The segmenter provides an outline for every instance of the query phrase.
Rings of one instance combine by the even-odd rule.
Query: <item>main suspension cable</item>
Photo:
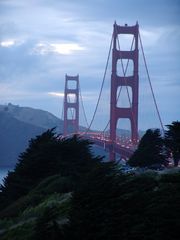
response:
[[[164,128],[160,114],[157,103],[153,89],[150,77],[149,72],[147,65],[147,64],[144,51],[142,42],[140,33],[139,31],[139,36],[141,48],[144,62],[147,75],[148,79],[148,80],[150,87],[152,93],[153,99],[155,106],[158,116],[160,123],[163,133],[164,136]]]
[[[100,91],[97,102],[93,116],[89,125],[85,133],[83,134],[86,134],[90,129],[94,120],[99,104],[102,93],[103,88],[104,84],[107,71],[109,60],[112,47],[113,37],[113,33],[112,36],[109,49],[108,55],[107,59],[104,73],[103,77],[103,81],[102,82]]]
[[[128,99],[131,111],[133,123],[135,124],[135,119],[132,107],[132,103],[130,97],[129,91],[127,86],[126,84],[126,89],[128,97]],[[122,57],[121,59],[121,63],[123,74],[124,78],[125,76],[127,71],[125,72],[123,61]],[[133,36],[133,38],[130,51],[132,51],[133,46],[135,38]],[[116,39],[118,39],[118,43],[119,51],[121,50],[120,47],[120,45],[119,38]],[[129,62],[129,58],[128,57],[127,65],[128,67]]]
[[[121,63],[123,71],[124,78],[126,75],[129,63],[129,58],[126,64],[126,68],[124,70],[124,66],[122,60],[121,58]],[[122,87],[122,85],[119,90],[117,99],[116,103],[116,105],[118,101],[121,93]],[[110,118],[104,129],[102,132],[104,133],[107,129],[108,126],[110,122]],[[132,51],[133,46],[134,42],[134,37],[131,44],[130,52],[131,51]],[[128,90],[128,89],[127,87],[128,97],[130,105],[131,106],[130,98]],[[119,38],[118,40],[118,45],[120,51],[120,47]]]
[[[73,120],[75,115],[75,111],[71,108],[70,109],[72,120]],[[70,104],[71,101],[70,96],[67,96],[68,101]]]
[[[63,98],[63,104],[61,114],[61,119],[63,122],[64,118],[64,95]]]
[[[126,72],[124,68],[124,65],[122,57],[121,59],[121,65],[123,73],[123,77],[127,76],[126,75]],[[127,96],[128,94],[128,100],[131,108],[132,104],[130,98],[129,91],[127,87],[127,86],[126,84]],[[120,45],[119,38],[117,38],[118,40],[118,44],[119,52],[121,50]],[[131,49],[132,51],[132,47],[134,42],[134,37],[131,45]],[[128,66],[129,62],[129,58],[127,61],[127,65],[125,66]]]
[[[85,120],[85,121],[87,125],[87,128],[89,126],[86,113],[85,110],[83,102],[82,93],[81,94],[80,82],[79,84],[79,90],[80,98],[81,102],[80,100],[82,107],[83,113]]]

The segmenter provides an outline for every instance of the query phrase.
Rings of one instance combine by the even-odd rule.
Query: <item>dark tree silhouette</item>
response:
[[[59,208],[59,205],[45,204],[45,209],[37,212],[37,216],[33,224],[31,215],[27,220],[27,229],[22,230],[22,226],[16,229],[13,226],[2,236],[4,240],[11,239],[15,236],[18,239],[26,239],[26,237],[31,231],[31,236],[27,239],[35,239],[39,240],[44,239],[85,240],[110,240],[133,240],[137,239],[150,240],[158,239],[169,240],[174,240],[179,239],[180,217],[180,210],[179,206],[180,194],[180,173],[168,174],[149,173],[139,174],[124,174],[119,171],[115,163],[103,163],[100,158],[94,158],[90,151],[90,143],[75,136],[67,139],[56,137],[51,129],[49,131],[31,141],[30,147],[26,150],[27,155],[17,164],[14,172],[9,173],[6,185],[0,195],[3,196],[5,201],[9,201],[10,196],[15,199],[17,190],[19,196],[32,189],[28,195],[32,200],[33,194],[41,193],[41,199],[47,199],[47,195],[55,192],[50,188],[52,181],[57,186],[54,181],[59,179],[56,174],[64,179],[70,179],[74,184],[71,190],[68,186],[68,191],[72,192],[70,200],[65,207]],[[143,159],[149,160],[148,165],[155,162],[164,160],[162,139],[159,130],[148,130],[140,142],[138,149],[143,150],[143,154],[139,155]],[[45,178],[41,184],[38,184],[40,178]],[[43,168],[39,172],[37,175],[39,167]],[[65,222],[61,221],[65,215]],[[29,204],[25,205],[29,210]],[[17,219],[21,219],[21,213]],[[52,176],[47,178],[46,174]],[[46,166],[42,166],[43,161]],[[24,198],[20,198],[16,203]],[[67,210],[68,215],[64,214]],[[15,183],[15,189],[12,187]]]
[[[29,192],[43,177],[51,175],[53,171],[53,167],[54,151],[53,151],[57,142],[54,131],[54,129],[51,129],[38,136],[34,139],[30,139],[29,145],[25,152],[21,153],[19,157],[18,162],[15,167],[14,171],[9,172],[7,176],[4,180],[4,185],[1,185],[1,189],[0,198],[5,198],[5,205],[8,205],[8,203],[12,202],[22,196]],[[0,205],[2,207],[2,201]]]
[[[140,141],[138,148],[134,153],[130,159],[129,158],[128,164],[132,166],[147,167],[148,167],[155,164],[166,164],[166,158],[164,153],[164,149],[163,140],[161,136],[159,128],[154,130],[150,129],[146,131],[146,132]]]
[[[180,174],[166,175],[156,175],[151,173],[147,174],[130,175],[124,174],[118,174],[112,169],[106,169],[101,166],[91,173],[82,186],[73,193],[70,221],[70,227],[68,233],[68,239],[87,240],[95,239],[98,240],[120,240],[133,240],[137,239],[150,240],[157,239],[170,240],[174,240],[178,239],[178,233],[180,225],[180,221],[178,219],[180,215],[179,201],[180,193],[180,189],[179,185],[180,181]]]
[[[1,200],[0,207],[1,209],[5,206],[22,196],[26,194],[42,180],[47,177],[52,175],[59,174],[63,177],[70,177],[70,178],[75,188],[78,184],[78,182],[82,181],[83,177],[102,159],[98,157],[94,157],[91,151],[91,143],[87,140],[81,139],[76,136],[69,138],[57,137],[53,129],[52,129],[45,132],[41,135],[35,138],[30,140],[29,147],[20,155],[19,160],[15,167],[14,171],[10,172],[4,181],[4,185],[5,186],[1,185],[0,199]]]
[[[173,124],[167,125],[168,130],[165,133],[165,144],[168,150],[172,153],[174,161],[174,166],[178,166],[178,164],[180,160],[180,123],[179,121],[175,121],[171,123]]]
[[[34,235],[33,239],[36,240],[55,240],[64,239],[63,232],[59,226],[58,223],[58,208],[52,206],[52,207],[45,209],[45,210],[41,216],[36,220],[36,224],[34,230]]]

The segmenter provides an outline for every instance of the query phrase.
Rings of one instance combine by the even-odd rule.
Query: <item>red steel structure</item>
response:
[[[137,148],[138,140],[138,105],[139,83],[139,77],[138,73],[139,65],[139,58],[138,39],[141,47],[144,62],[156,110],[163,130],[163,126],[156,100],[154,94],[148,70],[140,34],[139,33],[139,25],[129,26],[126,24],[123,26],[117,25],[115,22],[107,60],[101,88],[95,110],[90,124],[85,132],[79,133],[83,137],[89,139],[97,145],[103,148],[110,153],[109,160],[115,162],[117,153],[122,159],[128,159]],[[65,83],[64,110],[64,136],[71,134],[78,133],[79,130],[79,93],[82,100],[79,83],[79,75],[75,76],[70,76],[66,75]],[[109,59],[112,51],[112,64],[111,83],[110,112],[110,120],[103,131],[104,132],[95,132],[90,130],[96,114],[100,99],[108,66]],[[129,119],[131,127],[131,138],[116,135],[118,119]],[[121,35],[127,36],[131,34],[133,38],[130,51],[123,51],[120,46],[119,37],[121,41]],[[123,99],[121,93],[122,87],[125,87],[127,91],[129,102],[128,106],[123,104]],[[127,75],[128,64],[129,64],[130,59],[133,67],[131,73]],[[119,66],[118,62],[120,59],[122,71],[119,71]],[[110,135],[106,131],[110,122]],[[125,69],[123,63],[123,62],[124,58],[127,62]],[[75,101],[71,102],[71,95],[74,95]],[[74,87],[69,87],[69,83],[74,82]],[[132,94],[130,97],[128,89],[130,87]],[[87,118],[84,111],[85,118],[87,123]],[[68,114],[69,111],[72,114]]]
[[[137,143],[138,137],[138,91],[139,85],[138,66],[139,54],[138,45],[138,41],[139,27],[137,22],[135,26],[128,26],[126,23],[125,26],[121,26],[114,23],[113,36],[112,64],[111,85],[111,91],[110,114],[110,137],[111,143],[110,156],[110,160],[114,161],[116,156],[115,153],[114,148],[116,141],[116,135],[117,123],[119,119],[125,118],[130,120],[131,128],[131,139],[133,143]],[[130,106],[125,108],[117,106],[118,98],[118,87],[122,86],[131,87],[132,91],[132,98]],[[122,61],[123,59],[132,60],[134,65],[133,70],[133,76],[125,76],[125,72],[122,77],[117,75],[117,64],[118,60]],[[131,34],[134,36],[135,44],[134,50],[127,51],[123,51],[118,48],[118,40],[121,36],[121,34]]]
[[[71,133],[78,133],[79,129],[79,75],[75,76],[70,76],[66,74],[65,78],[65,82],[64,101],[64,136],[66,136]]]

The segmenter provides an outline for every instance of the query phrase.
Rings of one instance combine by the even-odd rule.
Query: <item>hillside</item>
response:
[[[21,107],[10,103],[7,105],[0,105],[0,163],[0,167],[12,167],[16,164],[19,154],[24,151],[28,144],[28,141],[32,138],[46,130],[56,127],[56,133],[63,133],[63,121],[59,119],[55,116],[49,112],[38,109],[27,107]],[[104,150],[99,148],[100,147],[93,146],[93,152],[97,155],[108,155]],[[80,128],[84,130],[83,126]]]
[[[26,107],[21,107],[10,103],[7,105],[0,105],[0,163],[0,167],[9,167],[7,166],[13,167],[17,161],[18,155],[26,149],[29,140],[45,130],[50,129],[56,127],[56,133],[63,133],[63,121],[58,118],[52,114],[48,112],[43,110]],[[103,149],[93,145],[93,151],[95,155],[101,155],[106,156],[106,160],[108,157],[108,153]],[[130,135],[129,131],[121,129],[117,132],[126,137]],[[85,128],[83,126],[79,126],[81,131],[85,131]],[[142,133],[139,134],[142,135]]]
[[[37,135],[42,133],[45,129],[44,128],[35,126],[31,124],[20,121],[13,117],[12,115],[5,111],[0,111],[0,167],[5,167],[14,166],[17,160],[19,154],[27,147],[28,143],[29,140]]]
[[[57,118],[57,117],[50,113],[46,111],[38,109],[36,109],[28,107],[21,107],[17,105],[14,105],[10,103],[7,105],[0,105],[0,112],[7,112],[14,118],[23,122],[39,127],[46,129],[52,128],[56,127],[57,131],[57,132],[61,133],[63,129],[63,121]]]

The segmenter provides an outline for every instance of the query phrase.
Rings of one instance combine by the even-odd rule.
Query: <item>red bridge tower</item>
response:
[[[70,133],[78,133],[79,129],[79,75],[75,76],[70,76],[66,75],[65,78],[65,82],[64,101],[64,136],[65,136]]]
[[[110,153],[110,160],[115,160],[115,154],[113,150],[114,145],[116,140],[116,135],[117,121],[122,118],[126,118],[130,120],[131,128],[131,139],[135,144],[138,139],[138,87],[139,83],[138,68],[138,38],[139,28],[138,23],[134,26],[127,26],[127,24],[124,26],[120,26],[115,23],[114,22],[113,39],[112,62],[111,86],[111,90],[110,121],[110,139],[112,142],[112,147]],[[118,87],[122,86],[131,87],[132,91],[132,98],[131,102],[130,107],[126,108],[120,107],[117,106],[118,95],[117,90],[118,92]],[[119,49],[117,49],[118,37],[119,34],[130,34],[134,35],[135,45],[134,50],[126,51],[122,51]],[[122,77],[117,75],[117,64],[118,60],[122,60],[123,59],[132,60],[134,65],[133,70],[133,76],[125,76],[125,73]]]

